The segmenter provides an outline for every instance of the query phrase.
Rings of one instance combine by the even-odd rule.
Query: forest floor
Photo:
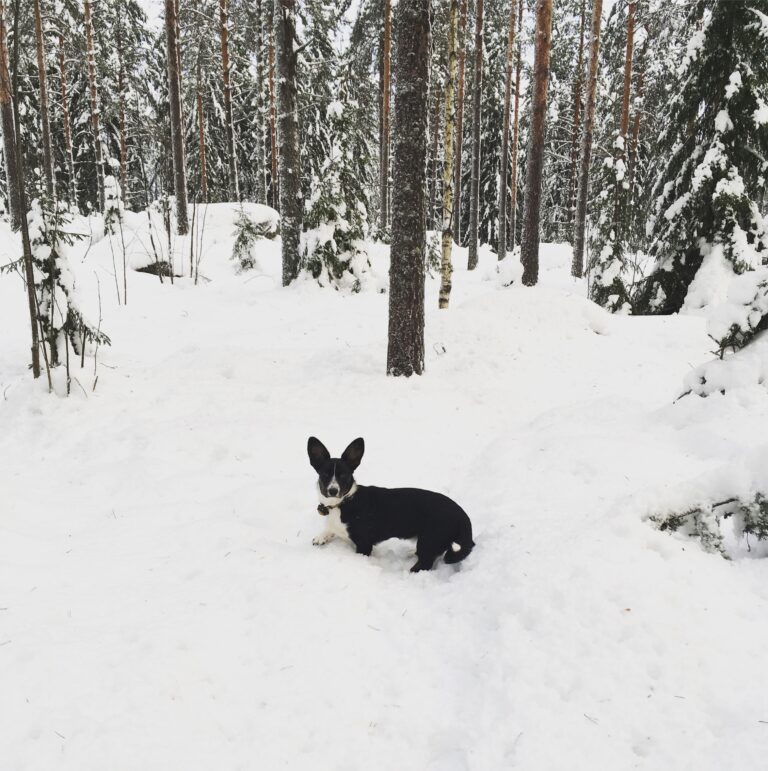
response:
[[[99,278],[103,327],[113,344],[79,371],[69,399],[50,394],[28,374],[24,293],[16,276],[0,278],[0,767],[12,771],[203,771],[233,769],[464,771],[583,769],[763,769],[768,741],[768,693],[763,672],[768,640],[768,565],[756,545],[733,544],[734,561],[704,552],[697,542],[655,530],[645,517],[724,493],[768,462],[768,402],[765,392],[676,400],[686,371],[712,356],[702,317],[613,318],[584,299],[585,285],[568,277],[569,247],[543,246],[541,283],[537,288],[500,287],[489,251],[473,273],[457,268],[450,312],[437,311],[437,279],[427,281],[426,375],[408,380],[385,378],[387,295],[371,291],[349,296],[305,282],[279,288],[279,242],[262,242],[257,271],[238,275],[231,262],[232,214],[223,207],[206,228],[199,285],[128,272],[128,305],[117,305],[111,247],[78,245],[72,258],[88,315],[99,318],[94,279]],[[368,447],[357,477],[362,484],[428,487],[454,496],[473,519],[477,548],[460,566],[439,565],[432,573],[409,574],[414,545],[390,540],[364,559],[342,543],[311,545],[322,524],[305,447],[309,434],[319,436],[335,455],[359,435]],[[373,266],[385,284],[387,249],[376,247]],[[16,248],[7,229],[1,230],[0,250],[7,258]]]

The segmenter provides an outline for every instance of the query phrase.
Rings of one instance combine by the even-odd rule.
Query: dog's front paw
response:
[[[321,546],[326,544],[331,541],[335,536],[331,533],[323,533],[313,539],[312,543],[317,546]]]

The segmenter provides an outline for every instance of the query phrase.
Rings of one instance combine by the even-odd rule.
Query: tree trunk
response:
[[[262,0],[255,0],[255,31],[254,54],[256,73],[257,92],[256,115],[257,122],[255,155],[259,166],[256,176],[255,198],[257,203],[266,204],[266,182],[265,169],[266,163],[265,146],[263,85],[264,81],[263,52],[263,29]]]
[[[44,174],[47,194],[50,199],[54,199],[55,191],[55,178],[53,162],[53,154],[51,140],[49,108],[47,90],[47,79],[42,18],[41,5],[41,0],[34,0],[35,33],[40,105],[41,128],[44,164]]]
[[[548,88],[551,41],[552,0],[538,0],[536,12],[536,25],[529,147],[527,157],[525,202],[521,248],[521,261],[523,265],[523,285],[530,286],[535,285],[538,279],[539,265],[539,232],[543,155],[546,127],[547,92]]]
[[[120,41],[120,36],[118,35],[117,49],[118,65],[118,100],[119,122],[119,134],[120,156],[119,162],[120,184],[120,194],[124,201],[127,190],[127,153],[126,130],[125,107],[125,75],[122,51],[122,45]]]
[[[20,187],[20,177],[18,172],[11,82],[8,64],[7,35],[4,2],[0,0],[0,121],[2,125],[3,146],[6,171],[8,203],[11,229],[17,232],[21,226],[22,212],[19,195]]]
[[[473,87],[472,160],[470,204],[468,269],[472,270],[476,267],[478,260],[478,226],[480,162],[481,158],[480,135],[482,84],[483,48],[483,0],[476,0],[475,41],[475,58],[473,78]]]
[[[207,158],[206,153],[204,103],[202,89],[201,56],[198,52],[196,67],[196,106],[198,130],[199,158],[200,169],[199,174],[200,180],[200,189],[201,197],[204,202],[208,202]]]
[[[297,100],[296,69],[297,55],[294,44],[296,37],[296,0],[276,0],[274,21],[276,53],[278,72],[278,139],[281,150],[279,174],[280,180],[280,205],[282,248],[282,276],[283,286],[287,286],[298,276],[300,265],[300,242],[302,226],[303,206],[300,171],[300,147]]]
[[[31,327],[31,359],[34,379],[41,375],[40,362],[37,304],[33,263],[26,218],[20,149],[16,141],[16,126],[14,104],[8,60],[6,13],[4,0],[0,0],[0,117],[2,121],[5,160],[6,162],[9,204],[11,205],[11,222],[13,226],[15,217],[15,230],[21,229],[22,235],[24,273],[27,292],[28,308]]]
[[[628,4],[627,27],[622,105],[619,134],[614,162],[617,169],[623,164],[625,174],[621,180],[617,175],[615,194],[614,217],[614,253],[619,258],[623,249],[622,244],[625,236],[626,172],[627,146],[627,138],[629,127],[629,113],[633,59],[634,33],[636,2],[632,0]]]
[[[401,0],[397,7],[397,34],[394,126],[392,224],[387,365],[387,374],[394,376],[408,376],[424,373],[425,215],[425,184],[427,141],[430,35],[430,0]]]
[[[579,177],[577,198],[572,275],[579,278],[583,275],[586,216],[590,164],[599,61],[599,49],[602,9],[602,0],[593,0],[590,42],[590,54],[584,119],[581,144]]]
[[[90,0],[84,0],[84,17],[86,36],[90,108],[90,119],[94,145],[94,153],[96,168],[98,207],[103,213],[105,206],[104,173],[103,155],[100,132],[100,116],[96,78],[96,66],[91,6]]]
[[[431,148],[428,161],[429,179],[429,202],[427,212],[427,227],[431,230],[437,230],[437,196],[439,180],[438,166],[439,162],[440,116],[442,104],[439,86],[435,88],[434,98],[433,125],[430,133],[431,141]]]
[[[77,207],[77,189],[74,162],[74,157],[69,109],[64,41],[63,35],[59,34],[59,47],[58,54],[60,75],[62,110],[62,117],[65,146],[66,159],[69,179],[69,187],[72,203]]]
[[[279,189],[277,135],[277,117],[275,79],[275,57],[274,34],[274,24],[269,24],[268,66],[268,80],[270,104],[270,138],[271,160],[271,197],[271,206],[275,209],[279,209]]]
[[[452,249],[453,237],[451,225],[453,220],[454,140],[455,112],[454,89],[457,72],[457,50],[458,0],[450,0],[448,30],[448,66],[444,99],[444,121],[445,125],[443,171],[442,225],[441,254],[441,283],[439,295],[439,308],[443,309],[448,308],[452,284]]]
[[[165,16],[170,112],[170,123],[174,178],[174,190],[176,201],[177,231],[179,235],[187,235],[189,228],[188,217],[186,171],[185,166],[184,139],[181,110],[181,91],[177,29],[176,8],[174,0],[165,0]]]
[[[391,78],[391,5],[390,0],[384,0],[383,15],[384,28],[383,41],[382,66],[381,144],[380,151],[380,228],[383,233],[387,230],[389,222],[389,161]]]
[[[228,162],[228,184],[230,200],[237,202],[240,198],[239,183],[237,167],[236,149],[231,94],[229,52],[228,39],[229,35],[228,26],[228,0],[219,0],[219,23],[224,101]]]
[[[509,15],[509,28],[507,45],[505,75],[505,89],[502,142],[500,172],[499,195],[499,222],[497,256],[500,261],[505,258],[507,250],[507,232],[506,228],[507,218],[507,175],[509,156],[509,133],[512,80],[512,69],[514,57],[516,38],[516,22],[517,10],[513,3],[510,8]],[[523,0],[517,0],[519,6]]]
[[[570,239],[573,240],[573,228],[575,219],[578,163],[579,145],[579,137],[581,122],[581,109],[583,85],[583,61],[585,30],[585,0],[581,0],[580,17],[580,33],[576,71],[574,79],[573,100],[573,123],[572,127],[571,160],[569,179],[569,221]]]
[[[518,182],[519,112],[522,57],[522,22],[524,5],[523,0],[518,0],[518,43],[516,67],[513,128],[511,187],[510,220],[510,226],[509,231],[513,248],[516,241]]]
[[[466,28],[467,14],[467,0],[461,0],[461,6],[458,37],[458,77],[456,103],[456,138],[454,180],[453,234],[453,239],[457,244],[461,244],[461,198],[462,176],[463,126],[465,79]]]

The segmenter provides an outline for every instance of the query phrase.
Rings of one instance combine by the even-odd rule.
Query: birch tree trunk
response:
[[[19,196],[20,186],[20,178],[17,162],[17,158],[11,81],[8,63],[7,33],[4,1],[0,0],[0,121],[2,128],[4,157],[6,169],[8,203],[11,229],[16,232],[21,228],[22,210]]]
[[[96,67],[91,5],[90,0],[84,0],[84,17],[86,36],[90,108],[91,131],[93,136],[96,170],[98,206],[100,211],[104,211],[105,205],[104,172],[103,155],[100,132],[100,116],[96,78]],[[168,4],[168,0],[166,0],[166,8]]]
[[[187,201],[187,188],[185,164],[184,141],[181,112],[181,91],[177,29],[176,8],[174,0],[165,0],[165,19],[170,109],[170,127],[174,176],[174,190],[176,201],[177,231],[179,235],[186,235],[189,229]]]
[[[473,85],[472,161],[470,203],[468,269],[472,270],[476,267],[478,260],[479,183],[481,154],[480,141],[483,53],[483,0],[476,0],[475,39]]]
[[[282,240],[282,286],[287,286],[298,276],[300,265],[300,242],[302,226],[303,206],[300,172],[300,145],[297,100],[296,67],[297,55],[294,44],[296,37],[296,0],[275,0],[274,15],[275,46],[278,71],[278,119],[277,124],[278,140],[281,151],[279,158],[281,232]]]
[[[230,78],[228,14],[228,0],[219,0],[219,23],[224,101],[228,160],[228,183],[230,200],[239,201],[240,197],[233,115]]]
[[[394,376],[408,376],[424,373],[424,294],[425,272],[425,185],[427,141],[430,34],[430,0],[400,0],[397,9],[397,35],[395,91],[391,259],[390,276],[387,374]]]
[[[42,136],[44,167],[44,175],[46,186],[46,191],[49,198],[53,199],[55,194],[55,179],[50,128],[50,121],[47,88],[47,79],[41,5],[41,0],[34,0],[34,13],[39,96],[40,102],[41,132]]]
[[[382,57],[382,101],[381,110],[382,118],[380,160],[380,228],[383,233],[387,230],[389,222],[389,164],[391,77],[390,71],[391,63],[391,0],[384,0],[383,12],[384,18],[383,50]]]
[[[444,99],[444,120],[445,128],[444,141],[442,214],[441,255],[441,282],[439,296],[439,308],[444,309],[448,308],[452,284],[452,248],[453,238],[452,227],[454,202],[453,195],[454,165],[454,131],[456,111],[454,99],[454,88],[457,72],[457,50],[458,0],[450,0],[448,28],[448,65]]]
[[[453,235],[453,239],[457,244],[461,244],[461,199],[462,177],[463,130],[465,75],[466,35],[467,9],[467,0],[461,0],[461,6],[458,35],[458,78],[456,102],[456,139],[454,179]]]
[[[523,267],[523,284],[527,286],[535,285],[538,281],[539,257],[541,185],[543,165],[543,155],[546,126],[547,92],[548,88],[551,41],[552,0],[538,0],[536,11],[536,24],[530,130],[530,137],[527,157],[525,203],[521,244],[521,260]]]
[[[510,8],[509,15],[509,27],[506,56],[505,79],[505,89],[502,143],[500,167],[499,198],[499,222],[497,256],[500,261],[505,258],[507,250],[507,212],[509,145],[510,114],[512,83],[512,70],[514,58],[516,38],[516,23],[517,9],[513,3]],[[519,6],[523,0],[517,0]]]
[[[61,33],[58,39],[58,54],[62,109],[62,119],[66,158],[69,180],[69,189],[72,203],[77,207],[77,186],[76,182],[69,105],[64,39]]]
[[[576,206],[577,179],[579,147],[579,139],[581,123],[581,109],[583,85],[583,61],[585,30],[585,0],[581,0],[580,15],[580,32],[576,71],[574,79],[573,100],[573,117],[571,155],[571,164],[569,178],[569,214],[570,220],[569,227],[571,240],[573,240],[573,234]]]
[[[512,155],[511,188],[510,219],[510,233],[512,246],[514,247],[516,240],[517,210],[518,187],[519,121],[520,90],[522,59],[522,22],[524,5],[523,0],[518,0],[518,39],[515,84]]]
[[[594,120],[599,59],[599,48],[602,12],[602,0],[593,0],[590,41],[590,53],[583,129],[581,143],[579,177],[577,197],[572,275],[579,278],[583,275],[586,215]]]

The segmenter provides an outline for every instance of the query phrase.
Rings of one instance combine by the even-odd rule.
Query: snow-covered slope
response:
[[[279,242],[265,242],[258,273],[237,275],[229,257],[233,239],[225,223],[207,230],[200,285],[130,273],[128,306],[116,306],[110,251],[102,242],[76,261],[84,298],[94,304],[90,281],[100,276],[103,324],[114,346],[100,351],[97,383],[89,360],[69,399],[49,395],[26,374],[24,295],[15,276],[0,280],[0,682],[0,767],[20,771],[294,769],[489,771],[499,769],[757,769],[765,766],[768,697],[759,671],[768,642],[766,563],[704,554],[696,543],[655,531],[642,517],[688,496],[700,482],[760,451],[768,426],[768,400],[693,396],[673,406],[685,370],[710,357],[703,318],[611,318],[583,298],[583,286],[568,279],[568,249],[546,246],[542,286],[499,288],[489,252],[474,275],[457,269],[451,311],[437,312],[437,281],[428,282],[427,375],[406,381],[385,378],[387,296],[371,292],[349,297],[305,282],[279,289]],[[319,549],[310,540],[322,527],[304,444],[314,433],[336,453],[360,434],[368,447],[357,477],[365,484],[429,486],[457,498],[473,519],[478,547],[458,569],[441,564],[433,573],[410,575],[412,544],[388,541],[367,560],[336,541]],[[386,256],[376,251],[374,269],[385,270]]]

